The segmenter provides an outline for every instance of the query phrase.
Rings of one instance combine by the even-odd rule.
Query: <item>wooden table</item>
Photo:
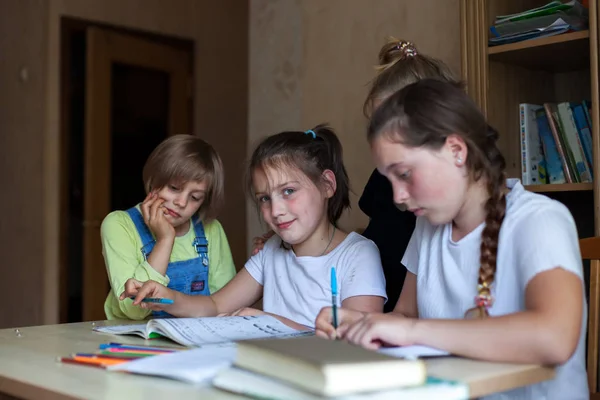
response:
[[[77,398],[146,400],[172,398],[186,398],[237,399],[241,397],[206,386],[197,386],[167,379],[108,372],[101,369],[59,363],[56,358],[79,352],[95,352],[99,344],[114,341],[113,336],[92,332],[93,324],[123,324],[123,321],[99,321],[80,323],[19,328],[17,333],[15,329],[0,330],[0,399],[3,393],[25,399],[73,399]],[[536,366],[488,363],[452,357],[427,360],[428,375],[468,382],[471,397],[477,397],[551,379],[554,375],[553,369]],[[140,344],[147,342],[135,336],[119,336],[118,342]],[[168,340],[152,340],[153,345],[174,345]]]

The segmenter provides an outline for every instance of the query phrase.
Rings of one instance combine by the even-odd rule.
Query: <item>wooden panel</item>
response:
[[[587,354],[587,367],[589,389],[591,393],[597,393],[598,373],[598,359],[599,329],[600,295],[600,266],[599,255],[594,253],[595,260],[590,262],[589,302],[589,307],[588,311],[589,317],[588,323]],[[595,251],[600,250],[600,247],[596,247]],[[600,238],[592,238],[599,240]]]
[[[593,190],[593,183],[572,183],[570,184],[550,184],[530,185],[526,185],[525,188],[530,191],[535,192],[542,193],[553,192],[576,191],[588,191]]]
[[[600,188],[599,184],[600,178],[600,126],[599,103],[600,99],[598,75],[599,71],[598,56],[599,35],[598,24],[600,17],[597,0],[589,0],[590,58],[591,92],[592,108],[591,112],[592,124],[592,133],[594,190],[594,207],[593,211],[595,230],[595,236],[600,236]],[[588,332],[588,381],[591,393],[597,393],[599,376],[598,365],[598,359],[599,353],[598,346],[600,302],[600,261],[596,259],[590,263],[590,288]]]
[[[479,106],[484,113],[487,114],[488,104],[487,105],[488,98],[487,93],[488,89],[487,80],[488,71],[487,60],[487,26],[485,22],[485,17],[487,8],[485,0],[461,0],[461,47],[463,64],[462,67],[462,78],[466,83],[468,93]]]
[[[589,31],[581,31],[554,36],[498,46],[487,47],[490,60],[523,66],[529,68],[550,71],[570,71],[580,69],[587,69],[589,66]]]
[[[186,52],[178,49],[123,34],[104,30],[102,34],[110,50],[110,57],[112,62],[119,62],[151,69],[157,69],[168,72],[170,77],[169,122],[169,134],[191,134],[191,125],[190,108],[188,102],[188,84],[191,78],[191,56]]]
[[[575,101],[580,102],[585,99],[591,99],[591,80],[590,69],[588,68],[583,70],[568,72],[554,74],[554,88],[555,88],[553,101],[559,102],[568,101]]]
[[[101,248],[100,227],[101,222],[110,211],[111,189],[111,102],[111,70],[113,63],[120,63],[168,72],[170,80],[169,109],[169,134],[191,133],[190,126],[191,122],[188,87],[191,66],[190,57],[185,51],[165,45],[96,27],[89,27],[87,33],[87,47],[85,156],[83,260],[83,320],[103,319],[104,315],[104,301],[109,291],[109,287]]]
[[[104,267],[100,237],[100,225],[102,220],[110,211],[110,151],[111,147],[110,122],[111,66],[106,37],[102,36],[102,31],[95,28],[90,28],[87,33],[85,135],[85,146],[83,246],[83,320],[90,320],[100,318],[104,314],[102,297],[106,297],[108,290],[106,271]]]
[[[590,26],[590,60],[591,90],[592,110],[591,114],[592,122],[592,135],[593,155],[594,163],[593,167],[594,185],[594,208],[593,213],[595,224],[595,235],[600,237],[600,188],[599,184],[600,180],[600,116],[599,112],[600,102],[600,90],[598,78],[599,70],[598,60],[599,56],[598,50],[600,33],[598,29],[598,22],[600,19],[600,11],[598,8],[597,0],[590,0],[589,4]]]

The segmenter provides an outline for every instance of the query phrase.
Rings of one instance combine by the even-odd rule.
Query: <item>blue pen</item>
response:
[[[171,348],[156,346],[131,345],[116,343],[112,342],[110,343],[104,343],[99,345],[99,350],[104,350],[114,348],[118,348],[130,350],[138,350],[147,351],[149,350],[154,351],[158,351],[168,353],[174,352],[178,350],[177,348]]]
[[[174,301],[170,299],[160,298],[145,298],[141,301],[143,302],[152,303],[168,304],[172,304],[175,302]],[[134,300],[135,298],[135,296],[130,296],[130,299]]]
[[[335,267],[331,267],[331,282],[332,302],[333,324],[333,325],[336,330],[338,326],[337,313],[337,283],[336,272]]]

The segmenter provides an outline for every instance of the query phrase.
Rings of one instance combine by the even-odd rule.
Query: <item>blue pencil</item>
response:
[[[145,298],[141,300],[143,301],[141,302],[153,303],[168,304],[172,304],[175,302],[171,299],[159,298]],[[130,296],[130,299],[134,300],[135,298],[135,296]]]
[[[332,302],[333,324],[333,325],[336,330],[338,326],[337,311],[337,283],[336,272],[335,267],[331,267],[331,282]]]
[[[131,350],[139,350],[141,351],[148,350],[166,352],[173,352],[179,350],[175,348],[152,346],[134,345],[130,345],[124,344],[111,342],[106,344],[100,344],[98,349],[103,350],[113,348],[117,348]]]

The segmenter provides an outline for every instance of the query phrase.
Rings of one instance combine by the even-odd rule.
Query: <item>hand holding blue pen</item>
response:
[[[332,315],[334,329],[337,329],[338,325],[337,314],[337,283],[336,272],[335,267],[331,267],[331,277],[330,281],[331,281],[332,303],[332,311],[333,317]]]
[[[175,302],[171,299],[161,298],[145,298],[141,300],[142,302],[151,303],[169,304],[173,304]],[[129,298],[133,300],[135,299],[135,296],[130,296]]]

